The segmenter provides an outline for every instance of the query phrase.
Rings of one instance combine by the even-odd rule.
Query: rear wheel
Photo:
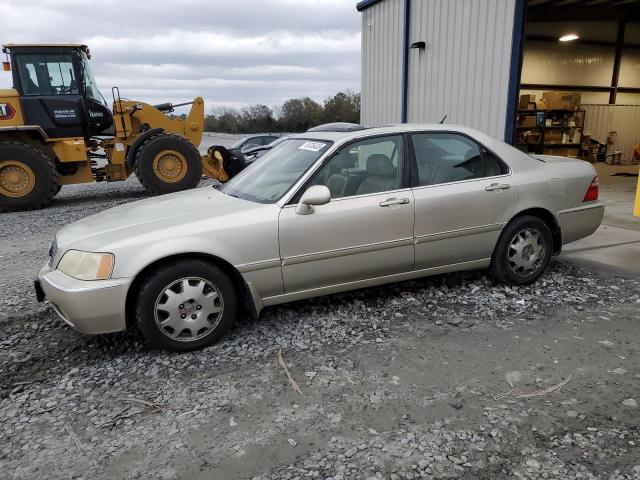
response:
[[[0,142],[0,211],[17,211],[41,208],[49,204],[59,189],[58,177],[54,162],[41,151],[27,144],[20,142]]]
[[[545,272],[549,264],[553,250],[553,242],[551,230],[546,223],[537,217],[525,215],[514,219],[504,229],[499,239],[493,254],[489,270],[490,274],[497,280],[511,285],[522,285],[534,282]]]
[[[234,322],[237,309],[237,296],[232,282],[226,274],[216,266],[202,260],[181,260],[161,267],[150,275],[138,295],[136,306],[136,318],[140,329],[149,342],[155,347],[178,351],[187,351],[210,345],[221,338]]]
[[[155,195],[175,192],[193,188],[197,186],[201,178],[202,172],[202,162],[199,152],[191,142],[178,134],[159,134],[146,141],[137,152],[135,158],[135,172],[142,185],[151,193]]]

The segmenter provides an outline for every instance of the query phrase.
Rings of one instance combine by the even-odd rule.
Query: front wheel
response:
[[[489,269],[490,273],[494,279],[507,284],[516,285],[525,285],[535,281],[547,270],[553,250],[553,242],[551,230],[546,223],[537,217],[528,216],[514,218],[504,229],[495,248]]]
[[[189,140],[177,134],[159,134],[144,142],[135,155],[135,173],[141,183],[151,194],[156,195],[176,192],[197,187],[201,178],[202,172],[202,162],[199,152]]]
[[[234,322],[237,309],[237,297],[233,283],[221,269],[207,262],[199,260],[182,260],[162,266],[150,275],[138,295],[135,312],[138,326],[148,341],[155,347],[176,351],[188,351],[210,345],[221,339]]]

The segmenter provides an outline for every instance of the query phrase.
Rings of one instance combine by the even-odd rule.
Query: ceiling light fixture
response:
[[[570,33],[564,35],[559,38],[559,41],[564,42],[573,41],[579,38],[578,34]]]

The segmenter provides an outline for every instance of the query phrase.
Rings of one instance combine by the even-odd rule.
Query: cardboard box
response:
[[[519,118],[519,126],[524,127],[533,128],[531,127],[536,127],[536,116],[534,115],[521,115]]]
[[[581,106],[581,94],[579,93],[568,93],[563,95],[563,100],[564,102],[568,102],[570,108],[568,109],[574,110],[579,109]]]
[[[538,144],[540,141],[541,133],[539,132],[528,132],[528,134],[526,138],[527,142],[527,143],[534,144]]]
[[[568,157],[573,158],[577,158],[579,154],[579,149],[575,148],[546,148],[542,151],[544,155],[550,155]]]
[[[558,144],[562,142],[562,131],[558,130],[546,130],[545,132],[544,143],[547,144]]]
[[[535,109],[536,96],[533,94],[521,94],[519,100],[519,104],[518,108],[521,110],[527,110],[531,109],[530,103],[534,103],[534,107]]]
[[[556,109],[556,105],[559,103],[559,99],[557,93],[558,92],[550,91],[548,92],[543,92],[543,101],[545,102],[547,109]]]
[[[539,110],[547,110],[547,108],[546,104],[544,100],[540,99],[541,100],[536,101],[536,109]]]
[[[543,93],[543,99],[547,110],[574,110],[579,108],[581,104],[581,94],[579,93],[564,92],[558,91],[549,91]]]

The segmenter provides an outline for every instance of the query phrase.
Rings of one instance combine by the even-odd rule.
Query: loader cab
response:
[[[113,125],[113,117],[95,82],[89,63],[89,49],[83,45],[6,45],[3,50],[10,54],[14,88],[19,92],[25,125],[39,125],[51,138],[74,137],[88,137],[105,132]]]

